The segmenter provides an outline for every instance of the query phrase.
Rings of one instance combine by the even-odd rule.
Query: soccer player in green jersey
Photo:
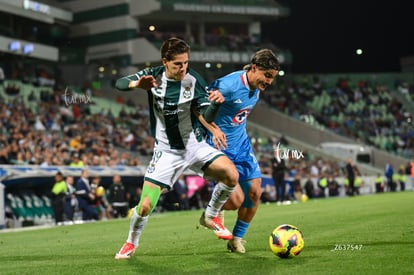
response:
[[[148,220],[149,216],[157,204],[162,190],[171,188],[181,174],[188,168],[215,179],[219,182],[214,188],[212,197],[205,211],[204,225],[212,230],[221,239],[232,239],[232,233],[222,225],[221,221],[218,217],[218,213],[233,191],[238,182],[238,173],[236,168],[229,158],[218,150],[208,145],[203,138],[203,131],[194,110],[199,111],[208,123],[214,121],[220,105],[225,100],[219,91],[207,93],[205,80],[196,72],[189,68],[189,60],[190,48],[188,44],[179,38],[170,38],[164,42],[161,48],[161,54],[162,66],[143,69],[135,74],[118,79],[115,87],[123,92],[140,88],[146,90],[149,96],[150,122],[152,132],[155,138],[155,146],[153,156],[147,168],[144,178],[143,188],[139,204],[133,209],[128,237],[124,244],[115,256],[116,259],[127,259],[133,254],[138,246],[140,236]]]

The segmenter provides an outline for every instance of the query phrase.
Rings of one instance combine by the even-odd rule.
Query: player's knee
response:
[[[259,202],[262,194],[262,190],[261,189],[257,189],[255,190],[251,190],[249,193],[249,198],[250,198],[252,202],[256,203]]]
[[[239,208],[242,204],[244,200],[244,194],[241,188],[237,187],[236,187],[234,191],[231,195],[228,200],[223,207],[226,210],[235,210]]]
[[[148,216],[150,213],[152,208],[150,200],[148,197],[145,197],[143,200],[143,201],[139,208],[139,213],[138,213],[141,217]]]
[[[226,185],[233,187],[235,187],[238,183],[239,178],[239,174],[235,166],[233,165],[227,168],[225,175],[225,181]]]
[[[223,210],[236,210],[240,207],[238,206],[232,201],[228,200],[223,206]]]
[[[145,182],[143,188],[140,201],[138,208],[138,213],[141,217],[150,215],[156,206],[159,198],[160,197],[161,189],[160,187],[150,183]]]

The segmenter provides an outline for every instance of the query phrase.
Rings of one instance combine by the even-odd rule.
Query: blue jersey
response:
[[[247,118],[259,99],[260,91],[257,89],[251,90],[248,84],[246,70],[234,72],[216,80],[210,85],[209,90],[216,89],[221,92],[225,99],[224,103],[220,107],[218,115],[215,122],[220,128],[226,136],[228,148],[223,151],[234,163],[238,169],[240,174],[240,181],[261,177],[260,170],[253,152],[249,138],[246,129]],[[208,132],[208,137],[207,142],[211,145],[213,145],[211,133]],[[246,164],[250,167],[246,171]]]

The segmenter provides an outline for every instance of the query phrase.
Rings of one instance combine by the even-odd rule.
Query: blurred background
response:
[[[411,190],[414,179],[414,134],[412,120],[414,112],[414,45],[409,10],[403,0],[385,4],[372,1],[330,1],[206,0],[195,1],[183,0],[92,0],[88,1],[48,0],[0,0],[0,228],[53,224],[56,220],[51,203],[56,172],[61,171],[65,179],[72,177],[75,183],[79,180],[83,169],[88,169],[90,181],[105,188],[105,194],[96,197],[93,205],[102,220],[121,216],[113,214],[114,203],[121,202],[131,207],[137,203],[147,163],[151,157],[154,141],[149,132],[147,94],[142,91],[122,94],[113,87],[117,79],[149,66],[160,66],[159,48],[164,39],[175,36],[185,40],[191,45],[190,66],[198,71],[209,82],[232,71],[241,69],[259,48],[270,48],[277,54],[282,66],[274,84],[261,94],[262,100],[249,117],[248,131],[263,173],[263,202],[271,203],[276,200],[271,165],[275,150],[279,146],[286,152],[288,196],[292,202],[300,203],[303,194],[309,199],[346,195],[347,185],[345,167],[350,158],[360,170],[359,191],[360,195]],[[189,170],[182,179],[184,188],[178,188],[163,196],[157,211],[201,209],[208,198],[212,183],[196,177]],[[112,192],[115,175],[120,175],[125,194],[114,200]],[[79,208],[73,204],[74,218],[68,218],[66,211],[63,223],[86,222]],[[386,172],[391,167],[394,173],[390,178]],[[67,194],[67,198],[76,198],[76,194]]]

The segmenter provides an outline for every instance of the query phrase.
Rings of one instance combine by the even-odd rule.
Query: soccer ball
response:
[[[96,189],[95,193],[97,197],[101,197],[104,196],[105,192],[105,191],[104,187],[100,186]]]
[[[276,255],[281,258],[291,258],[297,256],[301,252],[304,247],[304,240],[302,232],[296,227],[292,225],[286,224],[282,224],[273,230],[269,237],[269,245],[272,252]]]
[[[306,194],[302,194],[300,198],[300,201],[302,202],[306,202],[310,199],[309,198]]]

